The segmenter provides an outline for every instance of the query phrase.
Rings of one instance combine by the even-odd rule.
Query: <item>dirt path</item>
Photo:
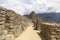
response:
[[[16,40],[41,40],[41,39],[36,32],[37,31],[34,31],[32,26],[31,26],[27,28],[20,36],[15,39]]]

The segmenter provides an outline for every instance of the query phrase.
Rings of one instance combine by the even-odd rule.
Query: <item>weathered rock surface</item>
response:
[[[5,8],[0,6],[0,40],[13,40],[21,34],[29,25],[33,25],[34,24],[30,21],[32,20],[29,20],[26,18],[18,14],[11,10],[9,10]]]
[[[43,22],[42,21],[40,25],[41,27],[41,33],[40,34],[44,37],[41,39],[48,40],[60,40],[60,24],[54,23]]]

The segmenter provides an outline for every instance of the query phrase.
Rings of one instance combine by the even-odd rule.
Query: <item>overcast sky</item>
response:
[[[0,5],[6,8],[11,9],[20,14],[21,14],[21,15],[30,13],[31,11],[35,11],[36,13],[45,12],[60,12],[60,0],[0,0]]]

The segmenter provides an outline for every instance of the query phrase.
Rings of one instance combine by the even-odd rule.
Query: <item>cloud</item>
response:
[[[13,10],[18,13],[22,15],[24,14],[28,14],[32,11],[35,11],[36,13],[45,12],[60,12],[60,0],[0,0],[0,5],[9,9]]]

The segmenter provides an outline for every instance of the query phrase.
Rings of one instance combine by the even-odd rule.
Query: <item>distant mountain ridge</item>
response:
[[[42,14],[37,14],[38,17],[44,19],[51,21],[58,22],[60,22],[60,13],[40,13]]]
[[[60,23],[60,13],[52,12],[50,13],[41,13],[37,14],[36,13],[37,17],[44,19],[48,21],[53,21],[59,23]],[[29,16],[27,15],[23,15],[27,17]]]

